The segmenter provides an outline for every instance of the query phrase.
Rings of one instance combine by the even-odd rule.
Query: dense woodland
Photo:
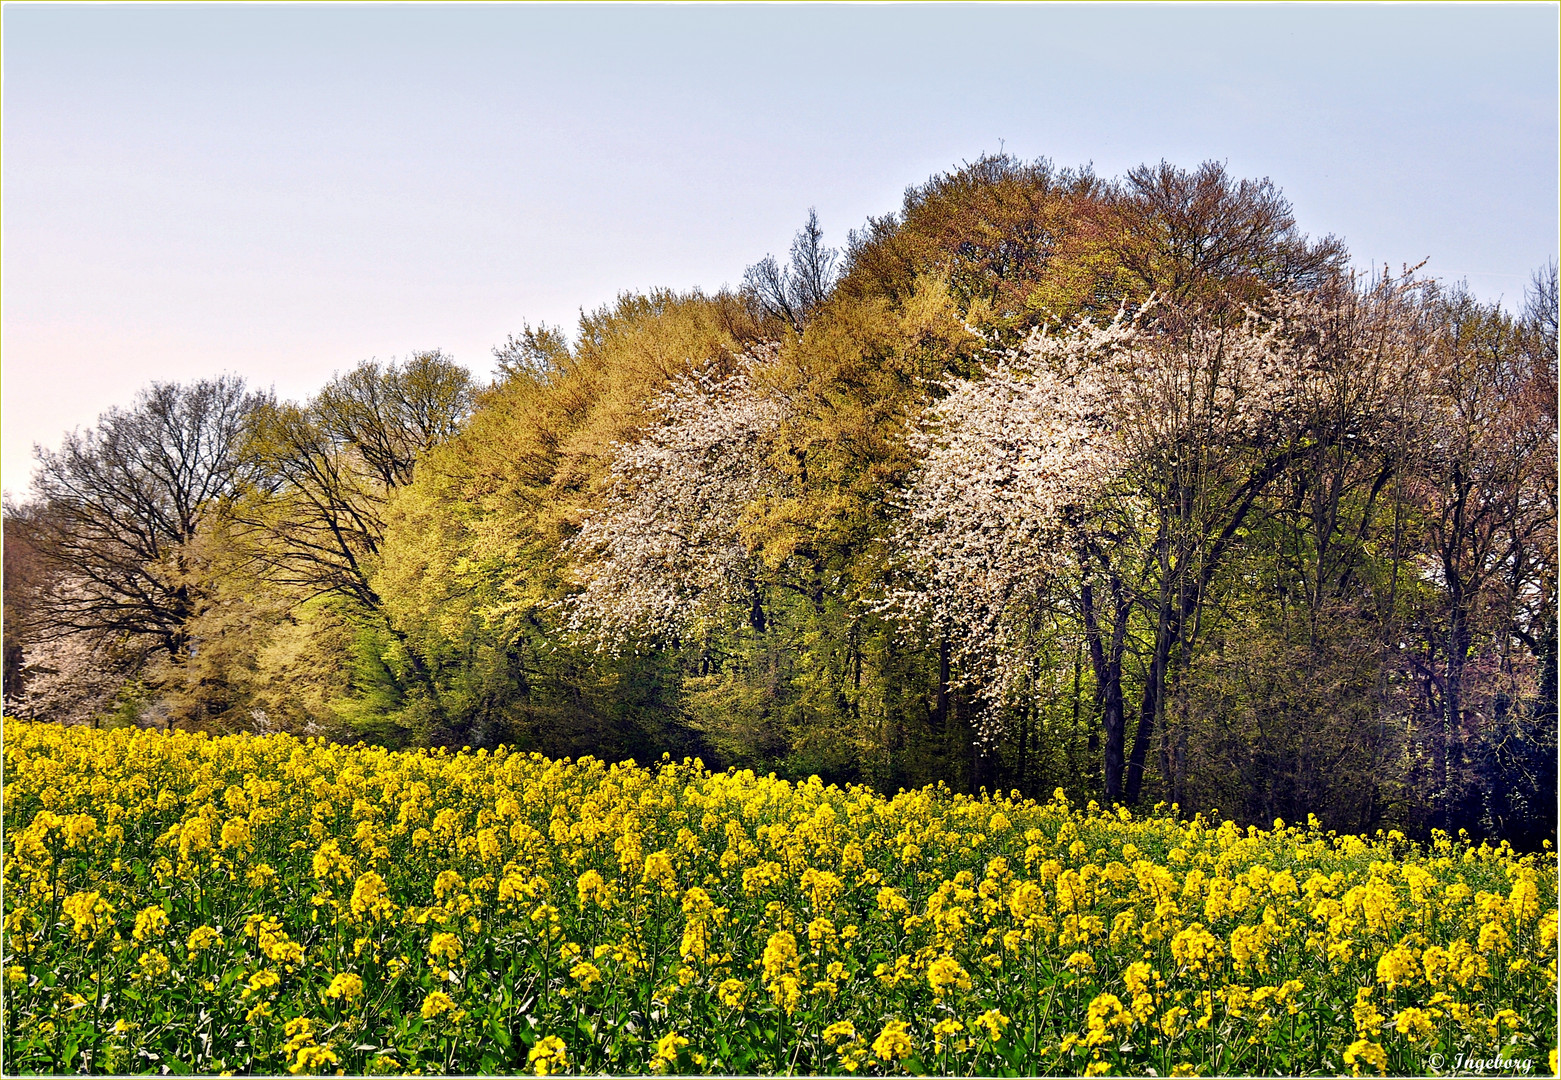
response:
[[[1352,276],[1342,242],[1302,236],[1280,191],[1211,166],[1145,166],[1117,179],[989,156],[908,190],[900,212],[868,221],[833,251],[811,215],[786,257],[759,260],[735,290],[630,294],[582,316],[574,333],[529,325],[495,350],[500,376],[486,387],[437,350],[339,372],[310,401],[282,401],[231,376],[148,389],[40,454],[28,501],[4,508],[6,714],[70,722],[311,733],[395,745],[499,745],[611,759],[698,755],[708,764],[896,788],[934,783],[1210,810],[1248,822],[1318,818],[1334,829],[1464,829],[1530,846],[1555,835],[1557,739],[1557,275],[1550,265],[1513,307],[1408,272]]]

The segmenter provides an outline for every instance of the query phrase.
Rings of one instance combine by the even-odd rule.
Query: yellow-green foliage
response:
[[[1276,822],[1272,831],[1074,807],[924,789],[895,796],[704,770],[697,761],[646,768],[505,752],[407,753],[273,737],[107,732],[12,723],[5,730],[5,1053],[11,1071],[336,1071],[1129,1073],[1420,1072],[1460,1054],[1554,1064],[1557,912],[1555,860],[1439,839],[1422,851],[1395,836],[1337,837]]]
[[[473,619],[500,627],[501,638],[514,632],[509,625],[555,600],[561,591],[559,542],[577,528],[580,514],[598,501],[615,443],[632,439],[645,421],[647,404],[675,377],[703,367],[721,373],[757,337],[740,300],[730,295],[678,294],[661,289],[646,295],[624,294],[616,304],[581,317],[578,343],[551,371],[515,374],[490,391],[464,430],[420,463],[413,483],[393,500],[376,586],[392,618],[427,649],[467,631]]]

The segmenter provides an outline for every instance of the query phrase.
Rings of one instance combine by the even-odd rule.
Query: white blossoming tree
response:
[[[100,634],[81,632],[45,639],[28,650],[25,684],[20,694],[5,703],[8,715],[67,724],[95,724],[114,710],[116,700],[145,658],[140,653]]]
[[[754,502],[778,491],[782,476],[768,464],[769,438],[789,413],[786,399],[757,378],[757,372],[774,354],[765,348],[746,356],[732,375],[718,379],[699,371],[684,375],[650,404],[653,420],[637,441],[616,446],[604,507],[587,516],[580,531],[567,545],[582,589],[569,601],[568,626],[605,646],[644,641],[670,642],[689,637],[703,624],[722,618],[735,604],[762,631],[764,613],[756,563],[744,538],[743,515]]]
[[[1045,611],[1071,610],[1091,658],[1104,734],[1106,796],[1136,800],[1156,723],[1163,715],[1168,668],[1189,650],[1217,577],[1240,542],[1255,502],[1300,456],[1338,439],[1360,437],[1382,412],[1383,394],[1401,393],[1413,343],[1390,313],[1402,288],[1393,282],[1369,297],[1286,297],[1238,322],[1150,310],[1099,327],[1086,323],[1067,332],[1037,332],[972,378],[948,383],[946,396],[926,410],[917,438],[924,458],[905,494],[907,537],[900,563],[910,583],[889,598],[902,615],[947,636],[956,660],[985,701],[983,740],[993,740],[1005,700],[1021,687],[1031,630]],[[1129,755],[1123,666],[1135,663],[1138,723]]]
[[[901,557],[912,584],[889,595],[889,607],[931,626],[940,639],[949,641],[952,661],[966,671],[986,671],[981,692],[995,706],[1017,686],[1027,629],[1036,608],[1050,597],[1052,580],[1068,566],[1079,515],[1121,470],[1126,449],[1110,421],[1111,368],[1129,358],[1137,329],[1121,317],[1107,327],[1086,326],[1067,334],[1039,333],[988,366],[975,378],[952,381],[945,396],[927,409],[912,440],[922,459],[905,498],[909,542]]]

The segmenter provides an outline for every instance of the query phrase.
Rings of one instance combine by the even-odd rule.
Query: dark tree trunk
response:
[[[1137,803],[1140,794],[1146,758],[1153,736],[1165,680],[1165,672],[1171,645],[1177,633],[1176,621],[1168,603],[1161,603],[1159,612],[1154,651],[1140,706],[1131,756],[1127,764],[1124,798],[1128,804]]]
[[[938,672],[934,714],[936,729],[940,734],[946,732],[948,726],[949,710],[950,644],[946,632],[940,637],[938,659]]]
[[[1121,679],[1122,656],[1130,606],[1122,595],[1120,579],[1111,573],[1109,583],[1114,605],[1110,642],[1104,640],[1097,612],[1093,586],[1086,582],[1081,593],[1081,605],[1092,666],[1095,672],[1105,737],[1104,758],[1104,785],[1107,801],[1120,801],[1123,793],[1125,717]]]

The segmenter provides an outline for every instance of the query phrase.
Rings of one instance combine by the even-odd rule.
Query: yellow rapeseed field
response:
[[[705,770],[696,760],[645,767],[508,752],[394,752],[279,736],[218,738],[5,724],[4,1052],[7,1071],[896,1073],[1005,1074],[1421,1073],[1497,1056],[1556,1071],[1556,859],[1438,837],[1424,850],[1391,833],[1368,840],[1275,822],[1272,830],[1099,809],[926,789],[887,798],[872,791]]]

